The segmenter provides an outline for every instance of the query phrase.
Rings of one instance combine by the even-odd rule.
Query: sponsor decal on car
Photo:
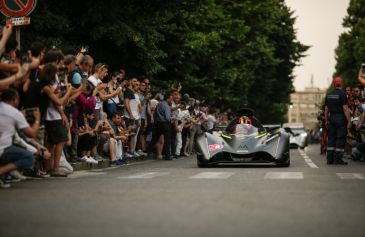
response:
[[[209,145],[208,148],[209,151],[213,151],[223,149],[224,146],[220,144],[211,144],[213,145]]]
[[[245,145],[241,144],[238,148],[237,152],[243,152],[248,153],[249,151],[248,147]]]

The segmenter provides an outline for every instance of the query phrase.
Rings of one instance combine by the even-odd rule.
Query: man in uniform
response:
[[[346,141],[347,129],[351,127],[351,121],[350,112],[348,106],[347,97],[345,92],[341,90],[342,84],[342,80],[340,77],[336,77],[333,81],[333,86],[336,88],[326,96],[325,105],[325,117],[326,125],[328,129],[328,137],[327,160],[327,164],[334,164],[345,165],[348,163],[342,160],[342,156],[344,152],[345,143]]]

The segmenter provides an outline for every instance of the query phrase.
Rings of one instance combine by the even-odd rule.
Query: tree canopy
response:
[[[64,48],[71,47],[78,48],[85,44],[89,46],[91,55],[98,61],[106,63],[113,69],[125,68],[130,75],[140,77],[149,77],[162,89],[181,82],[184,92],[222,109],[242,107],[246,105],[255,109],[258,117],[265,122],[282,122],[286,113],[290,94],[293,90],[293,69],[308,48],[297,40],[294,27],[295,19],[292,12],[285,4],[284,0],[154,0],[104,0],[76,1],[66,0],[60,1],[44,0],[39,2],[37,8],[32,14],[32,24],[22,31],[23,45],[27,46],[33,41],[42,41],[48,46]]]
[[[336,52],[336,70],[335,75],[341,76],[343,78],[346,85],[351,85],[358,84],[357,77],[358,77],[358,73],[361,63],[365,63],[365,0],[351,0],[349,6],[347,10],[347,15],[343,21],[343,25],[347,30],[339,36],[339,43]]]

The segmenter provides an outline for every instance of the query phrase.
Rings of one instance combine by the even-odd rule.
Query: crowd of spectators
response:
[[[27,179],[27,176],[46,178],[50,176],[59,177],[66,177],[73,172],[72,163],[81,162],[96,164],[105,158],[109,159],[112,166],[125,166],[133,159],[140,159],[147,156],[156,159],[172,160],[184,156],[188,156],[194,152],[194,139],[200,131],[213,129],[218,117],[219,121],[227,122],[228,116],[223,113],[216,116],[216,112],[186,94],[180,94],[181,88],[172,88],[162,93],[156,89],[148,78],[137,78],[129,74],[123,69],[110,73],[108,65],[96,62],[84,47],[77,51],[54,48],[46,49],[40,42],[34,42],[25,53],[18,51],[17,42],[11,35],[13,26],[7,22],[1,33],[0,48],[1,55],[0,75],[0,187],[9,187],[11,182]]]
[[[346,86],[345,91],[347,98],[347,103],[350,111],[352,127],[348,129],[346,140],[345,151],[345,156],[350,159],[357,161],[365,161],[365,88],[365,73],[360,68],[359,72],[358,77],[359,84],[352,86]],[[319,126],[321,131],[320,140],[321,148],[320,153],[324,155],[326,154],[327,150],[328,131],[325,123],[324,110],[321,110],[318,115]]]

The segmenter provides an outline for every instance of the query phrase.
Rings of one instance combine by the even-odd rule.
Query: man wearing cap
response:
[[[333,81],[333,86],[336,88],[326,96],[325,103],[325,117],[326,125],[328,128],[328,137],[327,160],[327,164],[332,164],[345,165],[348,163],[344,161],[343,162],[342,157],[346,141],[347,129],[351,127],[351,122],[350,111],[349,111],[346,93],[341,89],[342,85],[342,80],[340,77],[336,77]]]

